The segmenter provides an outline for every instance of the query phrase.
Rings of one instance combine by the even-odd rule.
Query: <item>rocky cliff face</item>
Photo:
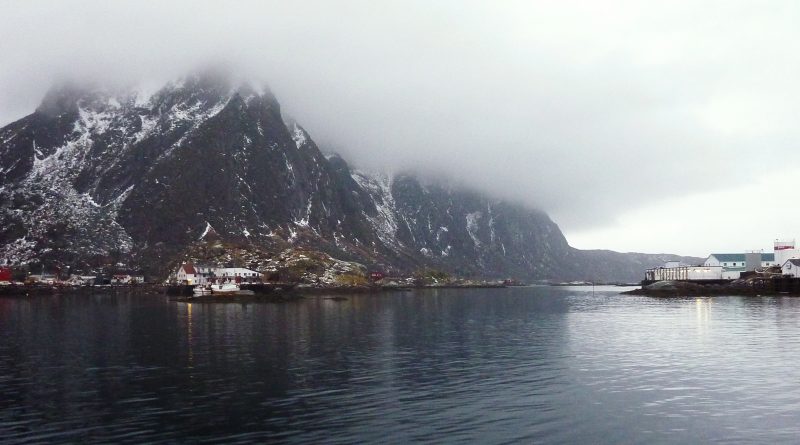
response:
[[[272,93],[234,84],[219,75],[197,75],[165,86],[154,94],[63,85],[52,90],[33,114],[0,129],[0,258],[13,263],[36,261],[65,264],[77,268],[118,261],[135,262],[157,276],[191,244],[211,230],[227,242],[279,252],[290,246],[305,246],[392,272],[407,272],[422,267],[435,267],[466,276],[566,279],[638,280],[644,268],[675,257],[581,251],[571,248],[556,225],[543,212],[492,199],[477,192],[423,181],[407,174],[391,176],[354,171],[338,156],[324,156],[301,125],[285,120]]]

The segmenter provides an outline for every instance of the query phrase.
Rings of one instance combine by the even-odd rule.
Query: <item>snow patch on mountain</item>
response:
[[[158,123],[158,119],[147,114],[143,114],[138,116],[140,120],[140,130],[132,135],[132,142],[136,143],[145,139],[153,133],[156,128]]]
[[[208,234],[210,232],[214,230],[210,223],[207,220],[206,222],[206,226],[203,232],[198,239],[201,240],[203,240]]]
[[[293,141],[298,149],[305,145],[307,141],[307,136],[305,132],[296,122],[293,126],[292,137]]]
[[[229,103],[230,97],[227,100],[217,103],[208,109],[202,110],[200,102],[198,102],[186,108],[187,104],[182,104],[172,109],[165,119],[169,123],[169,128],[174,130],[178,125],[189,123],[191,127],[176,142],[163,152],[159,159],[168,158],[174,152],[176,148],[180,147],[194,131],[206,121],[217,115]]]
[[[105,133],[109,127],[112,119],[114,115],[113,111],[98,111],[90,110],[80,107],[79,112],[80,120],[81,124],[87,133],[91,133],[99,135]]]
[[[292,221],[296,226],[308,228],[309,226],[313,201],[312,202],[313,197],[309,197],[307,203],[304,216],[300,218],[296,218]]]
[[[476,248],[480,248],[482,244],[478,236],[479,222],[482,216],[482,212],[477,211],[466,214],[466,229]]]
[[[368,192],[377,211],[375,216],[364,214],[367,219],[375,231],[379,239],[388,246],[398,248],[404,247],[397,237],[398,227],[398,221],[396,205],[392,192],[392,177],[385,174],[370,174],[360,171],[353,171],[351,176],[356,183],[363,189]]]

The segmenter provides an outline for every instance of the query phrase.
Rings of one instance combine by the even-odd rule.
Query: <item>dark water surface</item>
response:
[[[796,443],[800,438],[800,299],[725,297],[664,299],[617,295],[618,289],[538,288],[447,290],[351,296],[340,302],[314,297],[296,303],[192,304],[171,302],[162,296],[121,296],[97,295],[0,299],[0,442],[188,442],[405,443],[410,441],[504,443]]]

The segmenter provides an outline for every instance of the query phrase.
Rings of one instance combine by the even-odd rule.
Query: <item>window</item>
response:
[[[724,264],[723,262],[723,266],[727,266],[728,265],[726,261]]]

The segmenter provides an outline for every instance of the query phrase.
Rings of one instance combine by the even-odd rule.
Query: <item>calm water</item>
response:
[[[191,304],[171,302],[161,296],[74,296],[0,300],[0,442],[120,442],[169,441],[337,443],[473,442],[490,443],[771,443],[800,441],[800,299],[723,297],[663,299],[617,295],[618,289],[564,288],[519,288],[486,290],[449,290],[354,296],[339,302],[316,297],[291,304]]]

